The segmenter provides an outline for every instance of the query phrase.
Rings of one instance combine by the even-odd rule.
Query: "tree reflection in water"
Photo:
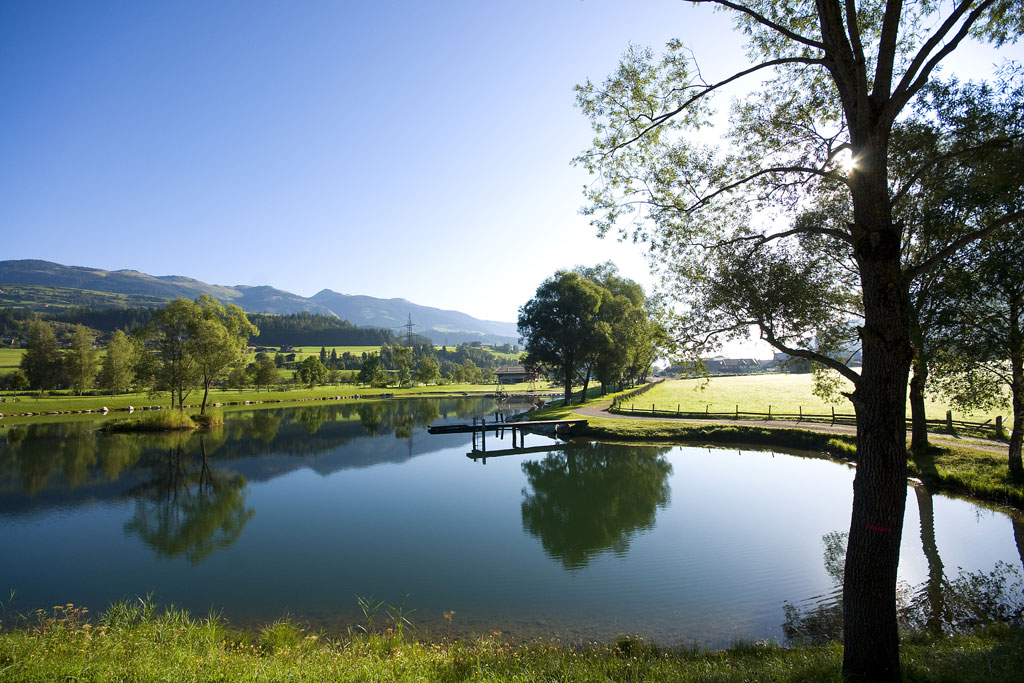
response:
[[[917,484],[914,488],[920,517],[922,549],[928,563],[928,579],[915,588],[904,584],[897,587],[900,628],[906,630],[925,630],[937,634],[960,631],[982,624],[997,622],[1020,623],[1024,618],[1024,584],[1019,567],[1000,562],[989,572],[960,572],[953,580],[946,577],[935,539],[932,495],[925,486]],[[782,626],[787,639],[794,643],[810,643],[840,640],[842,636],[842,591],[847,533],[835,531],[823,536],[825,568],[835,588],[827,594],[805,601],[805,606],[800,607],[788,602],[784,605],[785,621]],[[1024,525],[1015,513],[1009,513],[1018,549],[1024,563]]]
[[[246,480],[243,476],[218,473],[210,467],[205,436],[197,436],[167,449],[165,458],[156,457],[149,464],[154,477],[132,493],[136,498],[135,514],[125,525],[125,532],[137,535],[160,556],[171,557],[184,556],[191,564],[197,564],[216,550],[227,548],[239,538],[245,525],[255,512],[246,508]],[[187,447],[198,439],[198,454]]]
[[[541,461],[528,461],[521,464],[532,492],[524,489],[521,507],[523,528],[539,539],[546,553],[569,570],[582,569],[597,555],[609,551],[622,556],[627,551],[631,540],[637,533],[654,527],[656,510],[668,505],[670,492],[668,481],[673,466],[662,456],[671,449],[663,447],[634,447],[624,454],[621,447],[595,443],[582,446],[569,446],[548,455]]]

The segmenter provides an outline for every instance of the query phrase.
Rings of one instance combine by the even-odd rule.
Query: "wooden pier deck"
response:
[[[473,434],[472,451],[486,451],[486,435],[488,431],[493,432],[502,437],[507,429],[511,434],[513,449],[521,449],[525,447],[525,433],[551,433],[557,437],[570,436],[576,427],[585,427],[589,421],[585,419],[573,419],[571,420],[547,420],[512,422],[493,421],[489,423],[484,420],[470,424],[452,424],[432,425],[427,428],[428,434],[445,434],[468,433]],[[477,445],[477,434],[480,434],[480,445]]]
[[[507,429],[520,430],[554,427],[555,431],[569,433],[576,425],[587,426],[587,419],[574,419],[570,420],[546,420],[515,422],[483,422],[471,424],[452,424],[432,425],[427,428],[429,434],[476,433],[484,431],[499,431]]]

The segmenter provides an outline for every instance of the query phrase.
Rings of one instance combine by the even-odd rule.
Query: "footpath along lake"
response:
[[[181,606],[200,616],[216,610],[236,626],[261,625],[285,615],[334,632],[364,621],[356,596],[399,606],[424,636],[445,634],[444,612],[453,611],[452,627],[457,633],[501,631],[516,638],[553,637],[609,641],[622,634],[639,634],[662,642],[724,647],[736,640],[787,639],[786,625],[814,629],[832,612],[852,499],[852,467],[794,454],[681,446],[636,446],[561,442],[539,435],[526,435],[531,452],[473,461],[470,434],[427,435],[425,425],[493,417],[500,406],[490,399],[463,398],[378,401],[228,413],[223,428],[202,434],[107,436],[89,421],[0,426],[0,598],[15,591],[5,616],[71,602],[99,613],[112,601],[150,595],[156,604]],[[1019,516],[910,487],[899,570],[905,597],[922,622],[936,611],[955,612],[973,586],[990,595],[998,586],[960,578],[963,572],[1010,572],[1006,600],[1019,605],[1024,523]],[[511,436],[487,435],[488,450],[511,448]]]

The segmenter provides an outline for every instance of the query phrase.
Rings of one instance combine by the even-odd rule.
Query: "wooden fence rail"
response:
[[[856,414],[838,413],[833,408],[830,414],[804,413],[801,407],[798,413],[788,413],[774,412],[771,405],[767,412],[745,411],[740,409],[738,405],[732,412],[710,412],[710,405],[703,411],[682,411],[678,405],[675,410],[658,408],[654,403],[649,408],[642,406],[638,408],[635,403],[630,403],[629,407],[625,407],[625,399],[634,397],[628,394],[614,401],[609,411],[614,413],[652,417],[661,417],[697,419],[737,419],[771,420],[856,425]],[[929,419],[925,421],[929,427],[941,427],[949,429],[975,429],[981,431],[991,429],[998,435],[1002,435],[1002,418],[980,422],[952,419],[952,414],[948,411],[945,419]],[[907,417],[906,424],[909,429],[912,421]]]

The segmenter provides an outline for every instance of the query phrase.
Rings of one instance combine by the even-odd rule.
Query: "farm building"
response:
[[[509,384],[525,382],[536,378],[534,372],[529,371],[522,365],[500,366],[494,371],[499,383]]]

